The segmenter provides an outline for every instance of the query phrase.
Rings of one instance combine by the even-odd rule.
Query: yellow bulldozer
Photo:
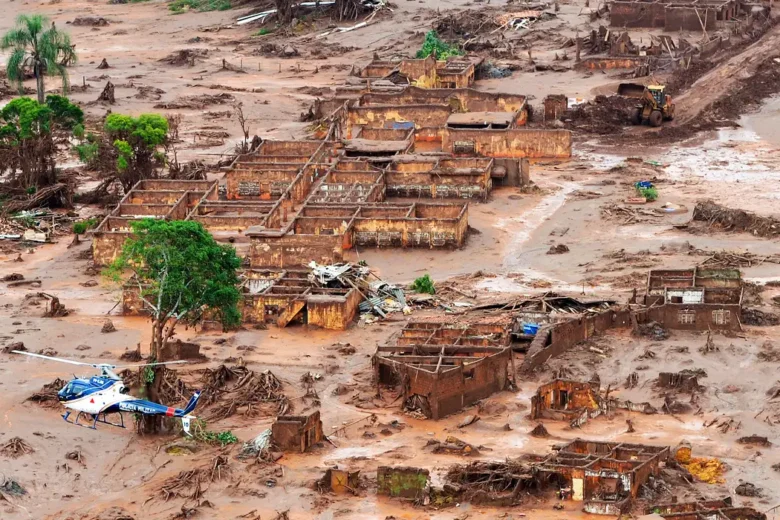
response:
[[[639,102],[632,110],[630,115],[631,123],[639,125],[648,122],[651,126],[656,127],[660,126],[664,120],[671,120],[674,118],[675,106],[670,95],[665,94],[665,85],[650,85],[646,86],[627,83],[619,85],[618,94],[624,96],[638,98]]]

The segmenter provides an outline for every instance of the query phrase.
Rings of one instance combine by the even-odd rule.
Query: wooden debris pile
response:
[[[160,495],[166,502],[173,498],[180,498],[188,500],[199,500],[204,494],[203,484],[209,481],[209,472],[202,468],[183,471],[163,482],[159,491]]]
[[[610,203],[602,205],[600,209],[602,218],[606,220],[613,220],[617,221],[622,225],[626,225],[644,222],[656,222],[654,219],[662,218],[663,214],[655,210],[651,209],[637,208],[619,205],[615,203]]]
[[[44,385],[40,391],[35,393],[26,400],[34,402],[46,407],[54,407],[59,404],[58,395],[59,390],[63,388],[67,385],[67,381],[58,378],[50,383]]]
[[[208,106],[232,103],[236,100],[233,95],[226,93],[214,94],[216,95],[206,94],[179,97],[173,101],[154,105],[155,109],[202,109]]]
[[[455,486],[459,487],[462,498],[472,503],[503,503],[507,505],[514,505],[520,503],[522,492],[530,490],[539,490],[541,486],[536,469],[533,465],[514,460],[504,461],[478,461],[463,465],[453,465],[447,472],[445,480]]]
[[[759,237],[774,237],[780,235],[780,220],[770,217],[761,216],[754,213],[742,210],[729,208],[720,205],[711,200],[706,200],[696,204],[693,213],[693,220],[703,222],[709,227],[726,231],[741,232],[747,232]]]
[[[283,390],[283,383],[270,371],[256,372],[240,365],[229,367],[221,365],[213,370],[206,370],[202,378],[204,388],[202,398],[204,405],[212,405],[209,421],[225,419],[237,413],[252,417],[269,413],[281,415],[291,411],[291,405]]]
[[[0,455],[12,458],[17,458],[27,454],[33,453],[35,450],[25,441],[19,437],[13,437],[0,447]]]
[[[208,49],[181,49],[159,60],[159,62],[174,66],[181,66],[186,65],[191,67],[195,65],[196,60],[207,57],[208,53]]]
[[[695,249],[689,252],[689,255],[708,256],[699,266],[714,269],[751,267],[760,265],[764,263],[769,263],[780,264],[780,255],[771,255],[767,256],[746,252],[728,251],[726,250],[715,252],[708,251],[700,249]]]

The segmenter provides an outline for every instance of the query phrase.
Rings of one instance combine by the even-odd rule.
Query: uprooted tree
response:
[[[68,34],[57,29],[44,15],[21,15],[17,18],[16,26],[5,34],[0,42],[0,49],[10,51],[7,61],[7,73],[8,79],[16,83],[21,91],[23,81],[28,71],[32,73],[36,79],[38,103],[43,104],[45,93],[44,76],[60,76],[62,80],[63,95],[67,92],[69,82],[66,65],[76,63],[76,56]]]
[[[149,309],[152,323],[152,337],[150,347],[150,359],[159,360],[159,352],[173,336],[179,323],[192,325],[207,317],[219,320],[225,329],[234,328],[240,323],[238,278],[236,272],[241,263],[233,247],[218,244],[200,223],[191,221],[172,221],[145,219],[132,224],[133,236],[125,242],[121,255],[107,270],[106,275],[118,281],[128,269],[133,275],[132,280],[138,287],[139,294]],[[157,376],[161,369],[148,367],[141,374],[146,396],[153,401],[157,400],[161,378]],[[142,429],[143,433],[153,433],[159,430],[161,421],[154,417],[144,417]]]
[[[50,94],[43,104],[33,99],[22,97],[13,100],[0,110],[0,174],[7,174],[7,179],[10,186],[23,189],[31,193],[40,188],[52,185],[56,182],[55,160],[57,151],[55,140],[58,134],[62,137],[66,137],[66,133],[83,123],[83,112],[78,106],[74,105],[66,98]]]

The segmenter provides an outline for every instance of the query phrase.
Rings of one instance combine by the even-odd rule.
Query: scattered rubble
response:
[[[29,401],[35,402],[46,407],[55,407],[59,406],[59,402],[57,394],[60,390],[66,386],[67,381],[58,378],[53,381],[44,385],[40,391],[35,393],[26,399]]]
[[[208,421],[217,421],[239,413],[252,417],[268,412],[282,415],[291,409],[291,404],[283,391],[283,386],[281,382],[272,372],[268,371],[257,373],[243,366],[228,367],[224,364],[214,369],[207,369],[202,376],[203,390],[201,402],[210,409]]]
[[[758,487],[753,484],[749,482],[742,482],[736,487],[735,492],[738,496],[753,497],[761,497],[763,493],[763,489]]]
[[[208,55],[208,49],[184,49],[175,52],[159,60],[161,63],[165,63],[174,66],[179,66],[186,65],[190,67],[194,66],[197,60],[204,58]]]
[[[772,446],[772,444],[767,437],[763,436],[756,435],[747,436],[741,437],[736,441],[741,444],[760,446],[768,448]]]
[[[780,234],[780,220],[770,217],[761,216],[744,210],[727,208],[712,201],[708,200],[697,203],[693,211],[693,221],[705,222],[710,227],[726,231],[739,232],[745,232],[765,238],[775,237]]]
[[[69,23],[75,26],[82,26],[103,27],[109,25],[109,21],[102,17],[79,16]]]
[[[114,332],[117,330],[114,325],[112,321],[110,319],[106,319],[101,329],[101,333],[109,333]]]
[[[556,244],[558,245],[551,246],[549,250],[548,250],[546,254],[551,255],[568,253],[569,251],[569,247],[564,244]]]
[[[206,94],[187,96],[183,96],[173,101],[154,105],[155,109],[202,109],[208,106],[215,105],[230,104],[235,101],[235,97],[227,93],[222,93],[218,94]]]

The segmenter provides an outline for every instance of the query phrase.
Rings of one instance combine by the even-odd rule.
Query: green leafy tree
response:
[[[71,128],[83,122],[83,113],[79,107],[70,103],[69,99],[59,96],[47,96],[46,103],[42,104],[30,98],[24,97],[14,99],[0,110],[0,173],[10,173],[10,178],[13,183],[26,189],[51,185],[56,182],[55,160],[56,148],[53,138],[54,133]]]
[[[121,255],[107,270],[106,275],[116,280],[128,269],[132,271],[141,297],[149,309],[152,321],[151,358],[158,359],[158,354],[174,334],[178,323],[194,324],[208,316],[221,320],[224,328],[233,328],[239,325],[241,316],[238,305],[241,296],[238,286],[237,270],[241,262],[233,247],[218,244],[200,223],[192,221],[172,221],[146,219],[133,223],[133,236],[125,242]],[[146,386],[148,397],[153,400],[158,398],[160,378],[149,377]],[[159,429],[159,422],[147,417],[144,423],[144,431],[151,433]]]
[[[464,53],[456,45],[452,45],[445,42],[440,39],[436,31],[432,30],[427,32],[421,49],[416,54],[416,58],[423,59],[431,55],[438,60],[445,60],[450,57],[455,56],[459,56]]]
[[[45,92],[44,75],[61,76],[63,93],[67,92],[69,81],[65,63],[75,63],[76,56],[67,33],[58,30],[44,15],[21,15],[17,18],[16,26],[5,34],[0,42],[0,48],[4,50],[11,50],[7,62],[7,74],[9,79],[17,83],[21,92],[26,70],[31,70],[36,79],[38,103],[43,104]]]
[[[120,182],[127,192],[139,179],[154,178],[165,164],[165,155],[162,150],[166,147],[169,141],[168,134],[168,122],[166,118],[158,114],[144,114],[137,117],[119,114],[111,114],[106,118],[105,131],[116,152],[116,168]]]

